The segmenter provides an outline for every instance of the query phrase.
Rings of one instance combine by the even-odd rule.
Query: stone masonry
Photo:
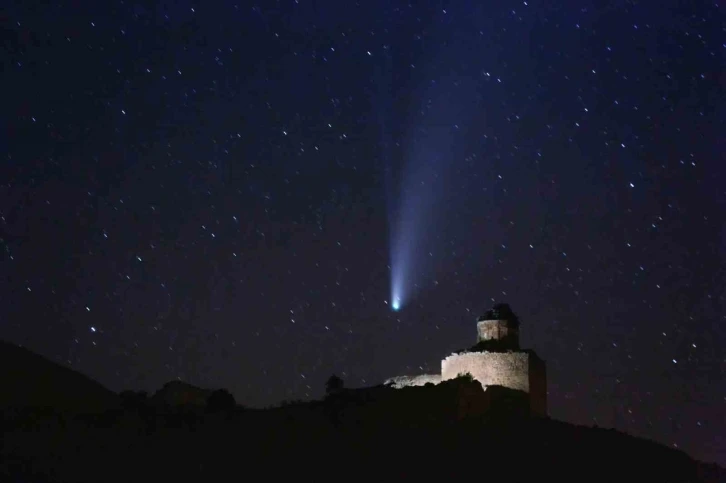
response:
[[[491,385],[498,385],[527,392],[530,388],[528,375],[529,354],[522,352],[496,353],[491,352],[469,352],[461,354],[453,354],[443,360],[441,364],[441,380],[453,379],[462,374],[468,373],[484,387]]]
[[[547,398],[546,365],[533,351],[519,349],[519,321],[507,304],[499,304],[477,320],[477,345],[468,350],[452,354],[441,361],[441,374],[430,374],[410,376],[400,376],[388,379],[385,383],[397,388],[412,386],[422,386],[428,383],[438,384],[443,381],[450,380],[467,373],[480,383],[485,390],[489,386],[501,386],[529,393],[531,414],[542,416],[547,416]]]

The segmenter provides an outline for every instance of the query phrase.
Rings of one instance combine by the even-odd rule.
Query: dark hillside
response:
[[[89,377],[53,362],[29,350],[4,341],[0,341],[0,404],[0,408],[19,407],[51,407],[57,410],[87,412],[103,411],[117,404],[117,395]]]
[[[44,407],[4,410],[0,453],[0,481],[57,483],[242,481],[280,477],[317,481],[346,480],[396,481],[410,479],[450,481],[455,478],[497,481],[539,482],[550,481],[726,482],[726,473],[716,466],[699,463],[680,451],[611,430],[577,426],[553,420],[529,417],[525,393],[498,387],[486,389],[466,376],[437,385],[396,389],[385,386],[355,389],[336,388],[320,401],[291,403],[268,409],[246,409],[223,397],[224,404],[201,404],[198,395],[206,391],[180,382],[164,386],[169,398],[129,397],[123,406],[115,403],[123,398],[114,394],[106,412],[82,415],[63,410],[74,406],[84,394],[98,405],[108,402],[109,392],[86,377],[53,364],[25,350],[9,349],[3,352],[5,367],[18,368],[3,381],[18,389],[25,380],[30,388],[12,401],[29,401]]]

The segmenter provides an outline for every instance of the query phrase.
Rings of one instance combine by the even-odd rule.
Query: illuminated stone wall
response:
[[[525,352],[473,352],[471,353],[453,354],[442,361],[442,367],[441,380],[447,380],[455,378],[461,374],[470,373],[474,379],[481,383],[483,387],[491,385],[498,385],[527,392],[530,390],[529,377],[529,354]]]
[[[384,384],[399,388],[414,386],[423,386],[428,383],[436,384],[456,378],[460,375],[469,374],[486,390],[488,386],[498,386],[528,393],[531,414],[543,416],[547,416],[547,387],[546,364],[532,350],[519,350],[519,329],[516,321],[494,318],[486,318],[477,322],[477,345],[464,352],[450,355],[441,361],[441,375],[400,376],[388,379]]]
[[[400,388],[414,386],[422,386],[428,383],[439,384],[441,381],[441,376],[436,374],[423,374],[425,375],[405,376],[398,376],[387,379],[384,384],[391,385],[396,388]]]
[[[441,380],[447,380],[455,378],[461,374],[470,373],[475,380],[481,383],[484,389],[490,385],[497,385],[530,393],[530,408],[533,414],[547,416],[547,394],[546,367],[544,361],[531,351],[513,351],[511,352],[471,352],[451,355],[442,361],[442,369]]]

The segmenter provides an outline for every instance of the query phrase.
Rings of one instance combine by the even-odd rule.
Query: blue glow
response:
[[[450,60],[443,52],[435,55],[429,66],[423,69],[431,71],[427,76],[436,80],[416,86],[410,113],[402,117],[393,107],[397,104],[391,93],[394,82],[391,76],[391,65],[386,65],[377,78],[379,87],[378,122],[380,126],[382,158],[386,160],[386,177],[389,231],[389,271],[390,281],[389,306],[396,312],[420,296],[423,287],[430,287],[439,273],[450,269],[451,244],[458,238],[468,239],[469,235],[454,218],[460,214],[458,203],[468,200],[461,191],[462,183],[460,173],[467,169],[472,150],[476,144],[466,128],[470,124],[481,121],[476,104],[470,101],[478,96],[478,83],[464,76],[441,77],[441,65],[447,65]],[[452,65],[450,71],[457,71],[459,67]]]

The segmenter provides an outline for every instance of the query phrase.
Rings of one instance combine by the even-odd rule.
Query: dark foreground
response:
[[[698,463],[680,451],[610,430],[576,426],[548,419],[531,417],[528,394],[493,385],[484,391],[480,384],[465,376],[441,384],[397,390],[386,386],[347,390],[335,376],[328,381],[325,400],[257,410],[236,406],[233,396],[224,390],[208,391],[174,380],[151,396],[127,391],[119,395],[83,375],[21,348],[0,340],[0,483],[60,483],[268,481],[280,476],[298,481],[392,481],[417,479],[443,482],[465,477],[473,481],[562,482],[726,482],[726,472],[717,466]]]
[[[354,480],[388,481],[414,479],[450,481],[463,477],[486,481],[578,481],[724,482],[726,475],[718,466],[700,464],[679,451],[610,430],[580,427],[552,420],[523,416],[512,401],[481,414],[457,400],[452,404],[451,394],[461,395],[461,387],[447,393],[430,387],[405,389],[374,388],[365,392],[345,392],[322,401],[264,410],[160,407],[142,403],[113,409],[94,415],[75,415],[45,409],[5,410],[3,418],[0,481],[21,482],[182,482],[268,480],[277,476],[315,481]],[[421,398],[427,392],[440,400],[427,406]]]

